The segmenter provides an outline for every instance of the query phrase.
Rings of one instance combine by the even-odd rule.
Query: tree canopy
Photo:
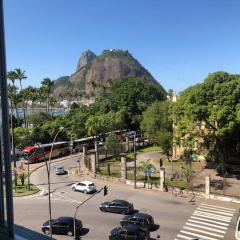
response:
[[[187,89],[181,93],[179,101],[177,101],[174,107],[174,111],[178,125],[178,133],[180,137],[188,134],[192,135],[201,134],[201,136],[204,140],[203,145],[213,150],[214,156],[217,161],[226,162],[234,159],[235,158],[239,158],[240,154],[240,138],[239,140],[240,132],[240,75],[229,74],[225,72],[216,72],[210,75],[201,83]],[[193,131],[197,128],[201,128],[204,123],[204,131]]]
[[[150,83],[138,78],[129,77],[113,81],[111,80],[108,81],[108,87],[104,89],[96,101],[96,105],[99,113],[104,114],[111,112],[121,112],[124,117],[124,125],[130,129],[139,128],[140,123],[142,118],[142,112],[150,105],[157,100],[162,100],[166,99],[166,95],[163,91],[161,87],[156,84]]]

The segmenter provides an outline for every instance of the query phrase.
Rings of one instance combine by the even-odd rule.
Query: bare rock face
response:
[[[77,66],[77,71],[79,71],[79,70],[87,65],[92,63],[92,62],[96,57],[95,53],[91,52],[93,51],[88,50],[82,53]]]
[[[124,77],[136,77],[141,78],[147,81],[153,83],[160,85],[145,68],[127,51],[121,50],[109,49],[111,50],[104,50],[101,55],[97,56],[92,52],[90,51],[83,52],[78,63],[76,72],[70,76],[68,80],[68,85],[64,82],[65,86],[68,86],[68,90],[72,89],[73,92],[76,91],[84,92],[88,94],[95,91],[93,84],[94,81],[97,86],[105,85],[108,80],[117,80]],[[59,88],[61,84],[57,84],[57,88]],[[62,85],[61,90],[62,92]]]

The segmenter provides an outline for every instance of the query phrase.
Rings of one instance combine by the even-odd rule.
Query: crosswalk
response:
[[[201,203],[188,220],[180,232],[174,240],[192,240],[196,239],[203,240],[219,240],[223,239],[233,216],[235,211],[234,209],[205,204]]]

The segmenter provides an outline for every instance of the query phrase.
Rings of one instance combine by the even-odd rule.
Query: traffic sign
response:
[[[146,174],[154,174],[155,172],[155,170],[153,169],[145,169],[143,172]]]

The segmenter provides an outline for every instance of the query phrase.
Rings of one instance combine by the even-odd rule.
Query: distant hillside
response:
[[[68,76],[62,77],[56,80],[54,86],[54,94],[57,95],[64,92],[84,92],[88,94],[94,90],[92,82],[94,81],[97,86],[106,84],[108,80],[116,80],[121,78],[130,76],[135,77],[141,78],[147,81],[160,85],[144,67],[127,51],[119,50],[104,50],[101,55],[97,56],[89,50],[84,52],[83,52],[78,63],[76,72],[69,77]],[[161,89],[165,92],[163,88]]]

